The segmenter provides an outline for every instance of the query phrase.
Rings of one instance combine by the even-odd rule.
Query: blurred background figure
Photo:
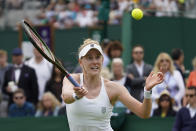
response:
[[[103,67],[107,67],[109,65],[110,61],[109,57],[107,53],[108,48],[109,46],[110,40],[106,38],[106,39],[103,40],[101,44],[101,45],[103,52],[104,61],[103,62]]]
[[[172,131],[195,131],[196,129],[196,123],[195,125],[196,119],[196,87],[189,87],[188,90],[189,90],[187,94],[186,94],[189,99],[189,104],[185,107],[181,108],[178,112],[176,116],[175,122],[173,127]]]
[[[45,116],[43,117],[50,116],[58,116],[58,114],[61,104],[55,96],[50,92],[45,92],[47,93],[44,93],[41,100],[38,105],[38,108],[35,115],[37,117],[41,117]]]
[[[64,74],[55,66],[53,66],[52,74],[49,80],[47,81],[45,89],[45,92],[50,92],[55,95],[55,96],[58,100],[58,101],[62,102],[61,96],[62,90],[62,80],[63,82]]]
[[[30,67],[31,67],[35,70],[37,78],[39,90],[39,99],[40,101],[43,95],[45,90],[46,82],[50,79],[53,65],[49,62],[40,54],[36,48],[34,48],[33,51],[34,56],[32,58],[25,62],[25,64],[29,66]]]
[[[174,106],[179,109],[181,107],[181,103],[182,97],[183,97],[185,92],[185,88],[184,84],[183,79],[179,71],[177,70],[175,70],[175,68],[173,64],[173,62],[169,54],[165,53],[160,53],[157,57],[156,62],[155,60],[154,72],[158,72],[160,71],[164,73],[165,77],[164,82],[160,84],[156,85],[156,86],[152,91],[152,109],[158,108],[155,100],[160,97],[161,92],[166,89],[167,90],[168,90],[171,96],[175,101],[175,102]]]
[[[171,98],[169,92],[166,90],[164,90],[161,94],[159,98],[157,100],[158,108],[154,109],[152,117],[153,116],[158,116],[163,118],[168,117],[172,117],[176,115],[176,111],[173,109],[173,105],[175,101],[173,101],[175,100]]]
[[[194,59],[192,61],[193,71],[190,72],[187,82],[187,87],[193,86],[196,87],[196,57],[194,57]]]
[[[15,48],[12,52],[12,57],[13,67],[6,71],[5,74],[3,88],[3,92],[8,95],[9,95],[9,104],[13,103],[12,98],[13,92],[17,90],[15,89],[21,88],[24,90],[26,97],[27,101],[31,102],[35,105],[37,104],[38,100],[38,92],[39,94],[38,88],[37,77],[35,71],[35,70],[28,66],[23,63],[23,53],[21,49],[19,48]]]
[[[8,100],[8,96],[2,92],[2,88],[4,80],[4,76],[6,71],[11,68],[12,65],[7,62],[7,52],[4,50],[0,50],[0,117],[6,117],[7,115],[7,110]]]
[[[34,116],[35,112],[35,108],[33,104],[29,102],[26,101],[26,97],[23,89],[17,89],[13,94],[13,99],[14,103],[10,105],[8,112],[8,116],[11,117],[19,117]]]
[[[184,59],[184,54],[183,50],[179,49],[180,48],[176,48],[172,50],[171,54],[172,60],[173,58],[174,65],[177,71],[178,70],[181,74],[183,78],[184,82],[185,85],[185,74]]]
[[[149,75],[152,69],[152,66],[144,62],[143,57],[144,59],[144,48],[140,45],[135,45],[132,50],[132,53],[133,63],[129,64],[126,68],[126,72],[131,80],[132,80],[132,96],[138,100],[141,101],[143,101],[143,85],[144,87],[146,77]]]
[[[185,94],[182,101],[182,106],[185,107],[189,104],[190,99],[189,95],[191,91],[191,89],[190,91],[188,86],[185,90]],[[194,87],[194,86],[193,85],[193,87]]]
[[[121,58],[114,58],[112,61],[112,76],[113,76],[111,80],[116,82],[120,84],[121,85],[125,86],[131,95],[132,86],[132,82],[130,78],[125,74],[124,70],[124,66],[123,62]]]

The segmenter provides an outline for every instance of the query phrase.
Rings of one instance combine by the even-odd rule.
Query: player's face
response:
[[[135,61],[142,61],[144,56],[144,53],[143,48],[139,47],[135,47],[132,53],[132,56]]]
[[[85,72],[93,75],[98,74],[101,72],[102,65],[103,61],[103,57],[98,50],[94,49],[90,50],[80,61],[80,64],[83,69],[83,72]]]
[[[120,63],[113,63],[112,66],[112,70],[114,75],[117,76],[121,76],[123,72],[123,65]]]

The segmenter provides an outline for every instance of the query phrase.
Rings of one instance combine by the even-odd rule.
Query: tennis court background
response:
[[[130,63],[130,53],[131,47],[135,44],[140,44],[144,46],[145,50],[145,61],[151,64],[154,64],[155,59],[160,52],[166,52],[170,53],[173,48],[183,48],[185,55],[185,61],[184,63],[186,68],[190,70],[192,69],[191,61],[195,55],[196,43],[196,19],[180,18],[173,18],[163,17],[159,18],[155,17],[145,17],[140,21],[132,20],[129,14],[125,14],[124,21],[122,25],[108,26],[108,37],[113,40],[115,39],[123,41],[125,51],[124,59],[126,64]],[[55,52],[58,57],[69,64],[72,68],[77,62],[77,51],[78,47],[82,42],[85,39],[89,37],[88,30],[87,28],[72,28],[74,29],[59,30],[55,30],[54,45]],[[8,30],[0,30],[1,48],[7,50],[9,53],[14,48],[18,46],[18,32],[12,30],[6,29]],[[11,61],[11,54],[9,54],[9,61]]]

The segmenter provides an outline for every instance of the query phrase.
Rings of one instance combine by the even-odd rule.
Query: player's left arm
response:
[[[143,103],[139,102],[139,101],[132,97],[126,89],[125,87],[119,85],[115,85],[118,87],[116,88],[118,93],[117,98],[134,113],[140,117],[143,118],[149,118],[150,116],[150,115],[152,104],[151,98],[144,98]],[[159,72],[160,73],[154,74],[152,71],[151,74],[147,77],[146,82],[146,84],[144,88],[147,90],[145,91],[150,91],[154,86],[162,82],[163,80],[163,73]]]

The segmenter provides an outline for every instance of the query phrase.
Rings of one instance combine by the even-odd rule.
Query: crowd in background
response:
[[[103,6],[107,8],[107,6],[103,5],[102,0],[30,0],[0,0],[0,18],[3,20],[0,20],[0,26],[3,21],[5,26],[11,26],[15,27],[17,22],[23,19],[27,19],[34,24],[52,24],[55,28],[59,29],[63,29],[70,28],[77,26],[82,27],[87,27],[96,25],[100,24],[101,15],[108,15],[102,12]],[[109,14],[108,24],[120,24],[123,16],[123,12],[128,11],[129,13],[132,9],[137,7],[142,9],[144,11],[144,15],[157,16],[157,17],[166,16],[184,16],[186,10],[190,10],[196,7],[194,0],[187,0],[183,2],[182,0],[111,0],[108,4],[108,11],[109,9],[108,16]]]
[[[144,56],[144,48],[140,45],[135,45],[130,53],[133,61],[128,65],[125,68],[121,57],[123,50],[122,44],[118,40],[111,41],[105,38],[101,44],[104,52],[104,58],[102,74],[103,77],[114,81],[125,86],[133,97],[142,102],[143,100],[143,89],[145,84],[145,80],[151,71],[158,72],[160,71],[164,73],[165,77],[164,82],[158,85],[152,91],[152,116],[158,116],[162,117],[171,116],[175,116],[177,111],[188,104],[188,98],[186,98],[186,89],[190,87],[196,87],[196,58],[193,59],[193,71],[191,71],[188,78],[185,77],[184,54],[181,49],[173,49],[170,54],[163,52],[158,55],[155,61],[154,66],[149,64],[143,60]],[[1,91],[0,104],[0,113],[1,117],[9,116],[9,117],[34,115],[37,116],[57,116],[62,107],[62,111],[66,108],[62,101],[61,96],[62,83],[64,76],[58,69],[42,57],[42,56],[35,48],[33,51],[34,56],[28,60],[24,60],[22,51],[19,47],[12,50],[12,62],[10,65],[7,61],[7,52],[3,50],[0,50],[0,87]],[[73,71],[73,73],[81,73],[81,69],[78,64]],[[124,104],[117,102],[115,106],[117,108],[125,108]],[[127,108],[125,112],[126,113],[133,114]]]

